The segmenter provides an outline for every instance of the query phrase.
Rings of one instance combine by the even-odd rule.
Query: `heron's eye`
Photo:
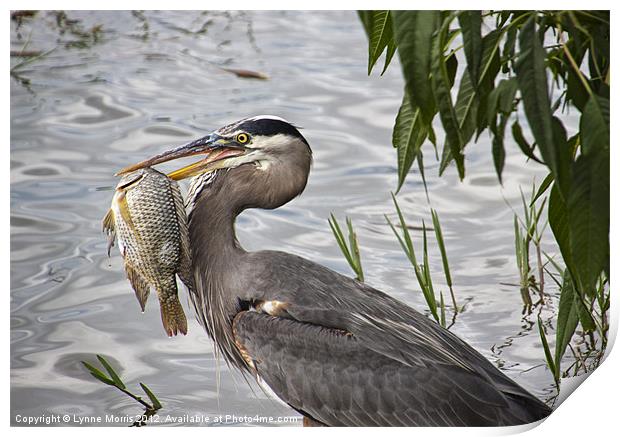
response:
[[[239,133],[236,137],[236,142],[238,142],[240,144],[245,144],[249,142],[249,135],[245,133]]]

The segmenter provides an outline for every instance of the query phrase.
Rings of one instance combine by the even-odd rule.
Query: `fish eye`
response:
[[[240,144],[244,144],[248,143],[250,138],[248,134],[244,133],[239,133],[236,137],[236,142]]]

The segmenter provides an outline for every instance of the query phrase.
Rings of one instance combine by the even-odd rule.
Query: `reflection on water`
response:
[[[97,36],[81,41],[76,29],[61,32],[56,15],[41,13],[20,25],[12,23],[12,49],[19,50],[30,34],[30,48],[44,51],[59,45],[54,52],[20,69],[20,80],[11,80],[11,415],[72,414],[80,415],[139,414],[139,405],[89,377],[78,363],[99,353],[109,358],[132,387],[143,381],[162,399],[166,414],[291,416],[292,412],[213,358],[213,345],[193,319],[187,337],[165,338],[155,300],[141,313],[123,271],[118,251],[108,260],[101,222],[111,198],[115,170],[249,114],[274,113],[301,125],[314,151],[315,162],[305,194],[278,211],[246,211],[238,221],[238,236],[248,250],[275,248],[303,256],[351,275],[326,223],[330,212],[351,216],[358,232],[367,282],[422,310],[425,305],[410,268],[382,215],[394,216],[389,192],[396,187],[395,155],[390,143],[393,120],[399,106],[403,85],[397,63],[382,77],[366,77],[366,38],[354,12],[109,12],[69,12],[64,20],[78,20],[82,30],[101,24]],[[506,203],[520,209],[519,186],[528,191],[534,176],[541,182],[543,169],[525,163],[516,146],[507,150],[503,188],[496,182],[488,138],[484,135],[467,155],[468,178],[460,184],[452,168],[445,177],[437,178],[438,163],[426,158],[430,202],[442,219],[457,299],[467,306],[452,329],[529,390],[545,399],[553,394],[552,379],[546,368],[538,333],[532,330],[536,315],[523,316],[518,286],[502,285],[519,282],[513,247],[513,212]],[[410,225],[430,222],[429,208],[419,174],[412,174],[398,197]],[[271,76],[267,82],[239,78],[217,67],[253,69]],[[440,254],[433,251],[430,261],[438,287],[443,289]],[[556,300],[540,310],[543,320],[551,317]]]

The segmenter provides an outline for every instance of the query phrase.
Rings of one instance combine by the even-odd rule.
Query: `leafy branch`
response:
[[[526,158],[547,167],[549,174],[539,189],[534,200],[548,192],[547,220],[560,250],[571,286],[561,286],[561,301],[568,292],[578,297],[579,321],[585,332],[596,332],[602,336],[600,344],[601,352],[606,348],[607,297],[610,272],[609,218],[610,214],[610,28],[609,11],[484,11],[468,11],[360,11],[359,15],[369,39],[369,75],[385,51],[384,72],[396,52],[399,58],[405,85],[401,107],[396,118],[391,142],[397,152],[399,191],[416,159],[424,182],[423,145],[431,143],[438,155],[440,176],[454,161],[460,180],[466,176],[465,157],[468,144],[476,141],[485,130],[490,134],[494,167],[500,184],[504,170],[506,127],[511,126],[512,138]],[[530,275],[526,253],[529,242],[538,237],[531,233],[531,223],[538,223],[543,206],[533,212],[523,234],[515,220],[515,230],[522,274]],[[569,138],[559,109],[575,108],[579,113],[579,130]],[[445,133],[441,154],[437,153],[441,140],[432,127],[437,115]],[[398,238],[410,259],[415,257],[405,235]],[[465,68],[458,69],[458,51],[464,51]],[[419,283],[424,282],[424,270],[415,266]],[[554,377],[559,375],[560,360],[554,357]],[[540,268],[541,258],[538,252],[541,295],[544,278]],[[542,45],[553,37],[555,44]],[[432,304],[427,283],[427,300]],[[560,347],[557,353],[564,352],[567,347]],[[572,337],[575,330],[567,329]]]
[[[158,410],[162,408],[162,404],[150,389],[144,383],[139,383],[142,389],[149,399],[151,403],[147,402],[141,397],[129,391],[117,373],[104,357],[100,355],[95,355],[107,373],[107,375],[100,369],[84,361],[81,362],[93,377],[107,385],[115,387],[122,392],[142,405],[145,409],[145,413],[141,420],[134,423],[133,426],[140,426],[145,424],[145,420],[155,414]]]

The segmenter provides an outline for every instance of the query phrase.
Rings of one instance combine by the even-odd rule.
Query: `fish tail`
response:
[[[165,330],[169,337],[176,336],[179,332],[185,335],[187,334],[187,320],[177,292],[176,278],[173,276],[171,281],[167,281],[168,283],[166,287],[158,287],[158,294],[160,305],[162,323]]]

